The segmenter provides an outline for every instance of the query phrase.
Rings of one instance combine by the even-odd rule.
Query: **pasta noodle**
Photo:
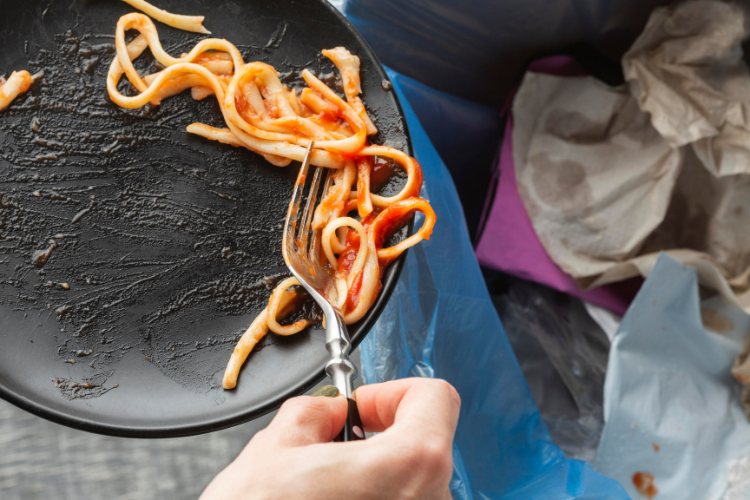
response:
[[[430,237],[436,217],[428,202],[419,197],[423,179],[421,168],[415,159],[394,148],[369,144],[368,137],[378,132],[361,99],[360,59],[341,46],[321,53],[333,62],[342,77],[344,99],[306,68],[301,74],[307,86],[299,94],[283,85],[274,67],[261,62],[245,62],[236,47],[225,40],[207,39],[198,42],[189,53],[174,58],[162,49],[154,23],[145,14],[133,13],[120,17],[116,32],[116,55],[109,68],[107,87],[111,100],[125,108],[138,108],[148,103],[159,104],[163,99],[188,89],[196,100],[215,94],[226,126],[220,128],[200,123],[189,124],[186,131],[205,138],[256,152],[274,165],[282,167],[293,161],[302,161],[309,141],[316,143],[310,157],[313,165],[333,169],[313,218],[312,229],[321,231],[321,245],[327,264],[335,275],[336,295],[330,300],[342,312],[346,325],[358,322],[373,305],[382,287],[381,280],[384,268],[408,248]],[[309,326],[311,321],[303,318],[285,326],[279,322],[295,310],[297,299],[297,279],[289,278],[280,282],[271,295],[267,307],[258,315],[237,344],[226,369],[223,381],[225,390],[235,387],[240,368],[256,344],[270,331],[280,335],[292,335]],[[371,178],[376,158],[388,158],[405,171],[408,178],[400,192],[390,197],[371,193]],[[418,211],[424,214],[424,222],[416,233],[390,248],[384,248],[386,240]],[[164,70],[142,77],[134,69],[133,61],[148,47]],[[123,73],[137,91],[138,95],[124,96],[116,89]],[[154,17],[176,27],[195,26],[176,23],[174,15],[159,11]],[[149,14],[157,11],[140,0],[124,0]],[[141,33],[127,45],[124,34],[131,29]],[[360,221],[349,216],[356,211]]]
[[[143,12],[156,20],[175,28],[198,33],[211,34],[202,24],[205,16],[195,16],[175,15],[158,8],[143,0],[122,0],[133,7]]]
[[[7,82],[4,78],[0,77],[0,111],[4,110],[18,95],[25,92],[29,89],[32,82],[32,78],[28,71],[23,70],[18,72],[13,72],[7,80]]]

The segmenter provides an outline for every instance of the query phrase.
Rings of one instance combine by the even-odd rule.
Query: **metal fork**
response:
[[[352,398],[352,382],[357,376],[357,368],[349,359],[351,344],[342,313],[328,299],[335,286],[333,271],[330,267],[321,265],[320,250],[320,230],[310,231],[323,169],[315,166],[309,194],[299,221],[299,210],[302,203],[314,142],[310,141],[300,169],[289,206],[283,234],[283,256],[288,268],[298,281],[309,293],[322,309],[325,317],[326,347],[331,357],[325,367],[325,371],[341,394],[345,395],[348,401],[348,416],[344,427],[335,441],[350,441],[364,439],[364,432],[356,403]],[[330,186],[330,169],[327,169],[324,191]]]

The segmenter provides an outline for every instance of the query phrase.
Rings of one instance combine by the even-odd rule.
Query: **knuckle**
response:
[[[302,405],[300,399],[301,398],[290,398],[283,403],[280,408],[278,413],[290,413],[297,412]]]
[[[448,382],[442,379],[424,379],[424,383],[442,397],[448,398],[459,409],[461,405],[461,399],[457,390]]]
[[[325,411],[323,402],[311,397],[296,397],[288,400],[282,404],[280,411],[285,413],[285,417],[289,420],[291,424],[301,424],[310,420],[310,418]]]

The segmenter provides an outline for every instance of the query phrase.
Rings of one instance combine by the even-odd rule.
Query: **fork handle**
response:
[[[350,398],[353,391],[353,381],[357,376],[358,369],[349,359],[351,345],[346,326],[340,312],[327,302],[323,307],[326,320],[326,348],[330,354],[330,358],[325,367],[325,372],[331,379],[334,385],[338,388],[340,393]]]
[[[364,430],[358,410],[356,401],[350,398],[347,398],[348,404],[348,412],[344,427],[337,437],[333,440],[336,442],[343,442],[360,440],[364,440],[365,438]]]
[[[357,376],[357,368],[349,359],[351,345],[346,326],[340,312],[327,302],[322,305],[326,319],[326,347],[331,356],[325,368],[326,372],[340,392],[347,397],[348,407],[347,419],[341,432],[335,441],[350,441],[364,439],[364,432],[356,402],[351,398],[353,381]]]

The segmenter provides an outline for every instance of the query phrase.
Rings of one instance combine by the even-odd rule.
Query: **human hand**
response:
[[[452,474],[452,445],[460,408],[460,399],[455,389],[445,381],[425,378],[411,378],[360,387],[354,394],[365,430],[380,433],[366,440],[337,443],[331,442],[342,429],[347,415],[347,400],[329,385],[330,397],[296,397],[285,402],[269,426],[255,435],[238,457],[213,480],[202,494],[201,500],[300,499],[310,500],[421,499],[450,499],[449,484]]]

